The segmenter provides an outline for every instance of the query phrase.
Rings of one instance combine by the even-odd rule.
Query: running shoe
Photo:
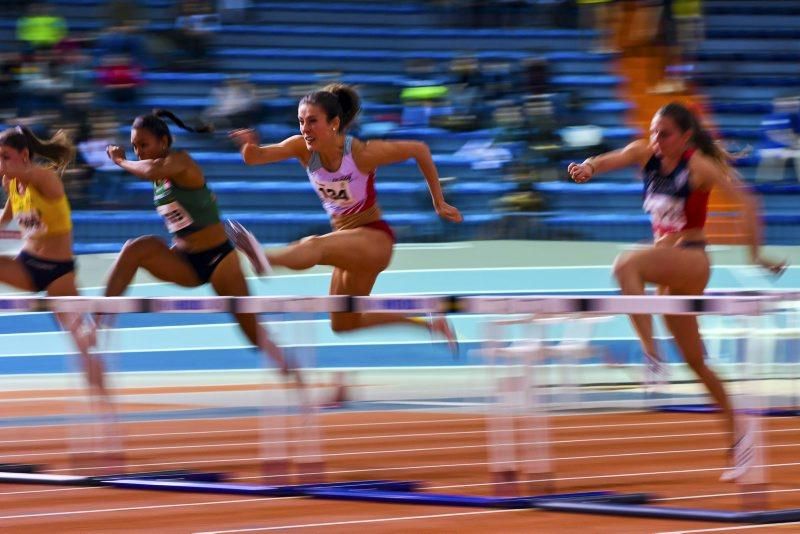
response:
[[[721,474],[720,481],[725,482],[732,482],[736,481],[753,467],[756,456],[754,437],[752,432],[744,432],[734,444],[730,451],[730,456],[732,465]]]
[[[669,371],[665,363],[658,357],[645,354],[645,360],[643,382],[646,390],[658,390],[669,384]]]
[[[87,314],[79,314],[72,323],[67,326],[78,349],[83,353],[88,353],[97,343],[97,324],[91,315]]]
[[[272,274],[272,270],[268,260],[255,236],[242,225],[236,221],[228,220],[226,223],[226,233],[236,248],[244,254],[248,259],[254,272],[260,276]]]
[[[437,334],[444,338],[447,342],[454,359],[459,358],[459,344],[454,330],[449,320],[443,315],[433,316],[430,322],[429,326],[431,333]]]

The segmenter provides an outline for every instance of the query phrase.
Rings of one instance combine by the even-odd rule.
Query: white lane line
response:
[[[82,491],[103,489],[105,488],[99,487],[67,487],[63,488],[53,488],[38,490],[30,490],[14,491],[0,492],[0,495],[23,495],[43,493],[62,492]]]
[[[515,513],[524,512],[531,513],[531,509],[512,509],[510,510],[491,510],[420,515],[410,516],[398,516],[383,518],[329,522],[321,523],[292,524],[277,526],[248,528],[240,529],[209,531],[197,532],[194,534],[228,534],[244,532],[258,532],[280,530],[311,528],[316,528],[332,526],[337,526],[380,523],[451,517],[471,516],[504,513]]]
[[[784,523],[779,523],[756,525],[748,525],[732,526],[700,529],[673,531],[663,531],[656,534],[685,534],[696,533],[719,532],[725,532],[743,530],[763,529],[768,532],[774,532],[777,528],[800,525],[800,522],[788,522]]]
[[[453,418],[422,420],[372,422],[366,423],[322,423],[322,430],[339,428],[416,425],[427,424],[436,425],[452,423],[461,423],[485,421],[485,417],[470,417],[468,418]],[[671,425],[705,425],[711,423],[718,423],[718,419],[699,419],[695,420],[658,421],[634,423],[574,425],[553,427],[554,431],[644,427]],[[149,433],[126,434],[126,438],[227,434],[254,432],[260,432],[260,426],[242,429]],[[176,418],[167,420],[161,420],[125,421],[122,425],[159,424],[166,424],[170,425],[183,421],[193,421],[198,419],[192,418]],[[31,425],[24,425],[0,427],[0,431],[6,430],[33,429],[68,426],[68,424],[59,423],[57,424]],[[41,439],[1,440],[0,444],[22,444],[32,442],[60,441],[64,438],[43,438]],[[781,429],[769,429],[761,432],[768,433],[800,432],[800,428],[785,428]],[[220,420],[247,419],[255,416],[247,416],[227,417],[198,418],[204,420]],[[455,431],[445,434],[465,434],[479,432],[485,432],[485,430]],[[288,426],[284,429],[293,431],[300,430],[306,427],[298,426]],[[401,434],[397,436],[407,436],[412,435],[423,436],[432,435],[429,433],[417,433],[413,434]],[[355,436],[347,439],[369,439],[369,436]],[[565,417],[576,417],[576,413],[562,416]],[[344,438],[325,438],[330,440]]]
[[[549,440],[545,442],[520,442],[519,445],[532,445],[538,443],[546,443],[550,445],[582,444],[595,443],[621,443],[645,440],[694,437],[707,437],[727,434],[723,432],[698,432],[699,433],[664,434],[557,440]],[[391,449],[363,450],[333,453],[325,453],[329,457],[340,457],[370,455],[389,455],[424,452],[457,451],[472,449],[483,449],[487,447],[486,442],[472,445],[461,445]],[[217,449],[224,448],[249,446],[256,447],[271,442],[253,441],[208,444],[140,447],[128,447],[125,451],[134,452],[141,452],[167,450]],[[396,439],[424,437],[445,437],[449,435],[485,433],[485,431],[460,431],[451,433],[438,432],[434,433],[385,435],[381,436],[364,438],[360,437],[350,437],[349,441],[362,441],[368,439]],[[0,459],[6,459],[32,457],[49,457],[56,453],[50,452],[33,453],[26,452],[14,454],[6,454],[0,455]],[[665,454],[681,452],[693,452],[727,450],[726,447],[715,448],[680,450],[671,450],[663,452],[649,452],[645,454]],[[800,447],[800,443],[795,444],[769,444],[761,448]],[[606,457],[606,456],[597,456],[554,458],[554,460],[563,460],[587,458]],[[285,443],[304,443],[310,440],[286,440]],[[621,456],[644,454],[646,453],[626,453]],[[303,458],[301,454],[295,458]]]
[[[448,422],[466,422],[483,421],[485,417],[471,417],[473,418],[440,419],[417,421],[413,420],[359,423],[324,424],[324,428],[374,427],[379,426],[402,425],[433,424]],[[128,421],[121,423],[124,425],[159,424],[173,425],[177,422],[190,421],[231,421],[241,419],[254,419],[255,415],[243,415],[241,416],[203,417],[139,420],[141,421]],[[5,430],[34,429],[69,426],[69,424],[62,423],[7,426],[0,427],[0,431]],[[375,413],[375,410],[352,410],[346,414],[356,414]],[[202,431],[186,433],[189,434],[218,433],[227,431]],[[305,427],[291,426],[286,429],[301,429]],[[181,433],[168,433],[163,435],[183,434]],[[711,422],[716,420],[708,420]]]
[[[219,501],[210,501],[195,503],[180,503],[164,505],[155,505],[98,509],[74,510],[59,512],[46,512],[0,516],[0,520],[25,519],[29,518],[50,517],[105,513],[122,512],[141,510],[148,510],[178,508],[206,506],[234,504],[239,503],[260,502],[264,504],[265,500],[264,496],[259,498],[239,499],[235,499]],[[269,501],[296,499],[302,499],[302,497],[270,497]]]
[[[693,495],[674,497],[662,497],[653,499],[653,501],[664,502],[690,500],[727,497],[733,497],[742,495],[744,493],[737,491],[732,492],[720,493],[711,494]],[[758,490],[758,493],[772,494],[789,493],[800,492],[800,488],[793,488],[789,489],[772,489]]]

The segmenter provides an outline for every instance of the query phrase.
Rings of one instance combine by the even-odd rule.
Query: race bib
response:
[[[683,199],[676,198],[669,195],[652,194],[648,195],[644,203],[644,211],[650,214],[653,226],[665,231],[680,231],[686,226],[685,203]]]
[[[167,204],[157,206],[156,210],[164,219],[167,230],[171,233],[175,233],[192,225],[194,222],[189,213],[177,202],[172,202]]]
[[[342,207],[352,205],[355,201],[349,187],[349,181],[342,181],[322,183],[320,182],[315,182],[316,191],[320,198],[324,203],[331,204]]]
[[[24,238],[33,237],[37,235],[42,235],[47,233],[47,226],[42,220],[38,212],[33,211],[24,212],[18,213],[16,218],[20,231],[21,237]]]

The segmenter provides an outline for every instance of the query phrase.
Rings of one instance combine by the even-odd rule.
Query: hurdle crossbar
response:
[[[0,312],[76,312],[112,314],[121,313],[215,313],[226,312],[249,313],[336,312],[415,313],[542,314],[586,313],[627,314],[645,313],[656,314],[758,314],[772,310],[777,302],[788,300],[800,300],[800,292],[787,291],[758,294],[747,293],[743,295],[665,296],[657,295],[613,296],[584,295],[562,296],[412,296],[344,296],[340,295],[311,297],[277,296],[221,297],[59,297],[39,296],[0,298]]]

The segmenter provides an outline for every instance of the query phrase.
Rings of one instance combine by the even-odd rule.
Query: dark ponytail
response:
[[[7,146],[19,151],[28,149],[32,160],[34,156],[39,156],[52,161],[58,172],[62,173],[75,156],[75,148],[64,130],[59,130],[48,140],[39,139],[27,126],[17,126],[14,128],[8,129],[0,133],[0,146]]]
[[[344,131],[350,126],[361,109],[361,104],[359,94],[350,86],[339,83],[334,83],[323,88],[322,90],[311,93],[303,97],[299,104],[310,104],[318,106],[323,109],[329,122],[339,116],[340,122],[340,131]]]
[[[149,131],[158,138],[165,137],[168,139],[168,146],[172,146],[173,138],[167,124],[161,117],[165,117],[169,119],[176,125],[184,130],[197,133],[208,133],[213,132],[213,125],[202,123],[195,127],[191,127],[185,124],[182,120],[169,110],[161,109],[154,109],[150,114],[137,116],[133,121],[132,128],[141,128]]]

